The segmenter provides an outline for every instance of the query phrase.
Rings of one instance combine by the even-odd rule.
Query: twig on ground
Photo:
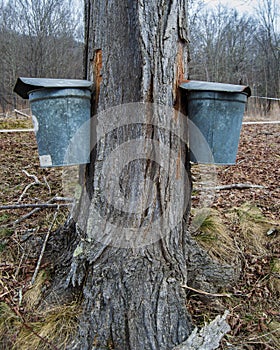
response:
[[[273,330],[269,332],[262,335],[250,338],[249,337],[249,341],[254,341],[261,338],[268,336],[274,333],[276,333],[280,331],[280,327],[278,328]]]
[[[231,298],[231,294],[227,294],[211,293],[201,290],[190,287],[186,285],[181,285],[182,288],[188,289],[190,290],[198,293],[201,294],[214,297],[226,297]]]
[[[26,170],[22,170],[23,173],[27,176],[33,179],[36,184],[42,184],[41,182],[36,175],[29,174]]]
[[[26,170],[22,170],[23,173],[27,176],[33,179],[35,181],[31,183],[26,186],[24,190],[20,196],[18,200],[18,202],[22,202],[21,201],[26,193],[29,189],[30,188],[35,185],[42,185],[42,182],[40,181],[39,180],[35,175],[29,174]]]
[[[256,188],[261,189],[265,188],[264,186],[251,184],[237,183],[236,184],[224,185],[213,187],[208,187],[196,189],[202,191],[216,190],[218,191],[223,190],[238,189],[242,190],[243,189]]]
[[[24,204],[6,205],[0,206],[0,210],[18,209],[29,208],[55,208],[61,206],[68,206],[73,205],[70,203],[66,204],[64,204],[46,203],[39,203],[35,204]]]
[[[56,196],[52,198],[51,201],[60,201],[73,202],[74,200],[74,198],[68,197],[64,197]]]
[[[23,221],[31,216],[45,207],[38,206],[30,212],[24,215],[18,219],[12,224],[15,225]],[[73,202],[73,198],[56,196],[54,197],[45,203],[47,204],[50,204],[55,201],[69,202]],[[72,203],[68,203],[70,204],[60,204],[60,206],[67,206],[71,204],[72,206]],[[56,203],[54,207],[56,207],[59,205],[57,204]],[[1,207],[0,205],[0,209],[1,211]],[[42,203],[42,204],[46,204],[44,203]],[[17,209],[16,207],[15,209]]]
[[[44,241],[43,244],[39,258],[33,275],[31,281],[31,285],[33,285],[37,276],[41,263],[42,258],[45,251],[46,245],[53,227],[57,218],[60,207],[59,209],[59,205],[57,209],[57,210],[54,215],[53,219],[50,225]]]
[[[24,215],[18,219],[14,221],[13,225],[16,225],[28,218],[37,212],[41,210],[41,209],[42,208],[38,207],[34,209],[30,212]]]
[[[33,118],[31,116],[23,112],[16,109],[14,109],[14,112],[17,114],[19,114],[26,117],[31,118]]]
[[[4,293],[0,295],[0,299],[1,299],[6,295],[12,292],[8,291],[6,292],[4,292]]]
[[[51,194],[51,189],[46,177],[47,176],[43,176],[44,181],[48,189],[50,194]]]
[[[17,278],[18,275],[23,262],[23,260],[25,256],[25,251],[23,251],[21,258],[16,271],[14,277],[16,280]]]
[[[243,345],[249,344],[248,345],[252,344],[250,345],[260,345],[258,346],[262,345],[265,347],[263,348],[267,350],[270,349],[275,350],[275,347],[273,347],[267,344],[267,341],[266,343],[262,342],[258,341],[260,342],[249,342],[251,341],[247,342]]]

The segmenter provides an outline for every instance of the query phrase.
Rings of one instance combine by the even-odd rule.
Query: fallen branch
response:
[[[49,236],[51,232],[57,218],[59,210],[59,205],[58,208],[54,215],[53,219],[50,225],[44,241],[43,244],[39,258],[37,262],[37,264],[33,275],[31,281],[31,285],[33,285],[37,276],[41,263],[42,258],[44,254],[47,242],[49,238]]]
[[[230,311],[225,311],[223,316],[218,315],[211,323],[207,324],[198,332],[198,328],[195,328],[187,340],[183,343],[172,349],[174,350],[213,350],[218,348],[221,340],[226,333],[230,331],[230,327],[226,321],[226,318]]]
[[[35,175],[29,174],[26,170],[22,170],[23,173],[27,176],[33,179],[35,181],[27,185],[19,198],[18,201],[19,202],[21,201],[28,190],[30,188],[35,185],[42,185],[42,183]]]
[[[218,191],[223,190],[238,189],[243,190],[241,189],[257,188],[261,189],[265,188],[264,186],[251,184],[237,183],[236,184],[224,185],[212,187],[208,187],[196,189],[196,190],[205,191],[214,190]]]
[[[231,294],[227,294],[211,293],[201,290],[190,287],[186,285],[181,285],[182,288],[188,289],[197,293],[209,296],[216,297],[226,297],[230,298],[231,296]]]
[[[50,194],[51,194],[51,189],[46,177],[47,176],[43,176],[44,180],[45,183],[48,189]]]
[[[71,203],[58,204],[52,203],[38,203],[36,204],[22,204],[8,205],[4,205],[0,206],[0,210],[18,209],[29,208],[56,208],[59,206],[70,206],[73,204]]]
[[[42,209],[42,207],[37,207],[30,212],[24,215],[18,219],[13,223],[15,225],[23,221],[31,216]],[[67,205],[73,205],[73,198],[65,197],[53,197],[53,198],[48,201],[48,202],[42,204],[49,204],[54,201],[57,201],[72,202]],[[65,206],[65,204],[60,204],[60,206]],[[57,204],[56,204],[57,206],[59,205]],[[0,208],[1,210],[1,206]]]
[[[23,112],[16,109],[14,109],[14,112],[17,114],[30,118],[33,118],[31,116]]]
[[[14,221],[13,225],[16,225],[28,218],[37,212],[41,210],[41,209],[42,208],[38,207],[34,209],[30,212],[22,216],[18,219]]]
[[[0,129],[0,133],[9,133],[24,132],[34,132],[34,129]]]

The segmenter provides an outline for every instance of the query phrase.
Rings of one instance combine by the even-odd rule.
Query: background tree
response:
[[[278,25],[279,15],[279,6],[277,1],[273,0],[264,0],[258,2],[258,5],[256,9],[256,14],[259,25],[257,33],[254,36],[255,41],[258,52],[254,61],[255,65],[255,73],[259,75],[254,77],[254,82],[257,86],[259,94],[263,96],[280,97],[280,34]],[[271,107],[271,100],[261,100],[262,103],[267,112]]]
[[[209,10],[202,1],[198,6],[196,2],[191,3],[192,9],[190,12],[190,50],[191,54],[190,75],[191,79],[233,83],[237,84],[241,83],[250,85],[253,89],[253,95],[273,97],[279,97],[279,43],[280,35],[277,23],[279,16],[275,0],[261,0],[256,9],[252,9],[251,13],[243,14],[239,13],[234,9],[220,5]],[[263,100],[264,105],[270,102]]]
[[[205,10],[199,14],[190,28],[190,41],[192,57],[190,68],[190,76],[194,79],[221,82],[225,82],[237,84],[241,82],[249,84],[250,79],[248,75],[248,69],[251,65],[252,50],[254,46],[254,42],[252,35],[256,28],[256,24],[254,20],[246,15],[239,15],[236,10],[219,5],[217,8],[210,10]]]
[[[41,0],[37,1],[33,0],[10,0],[1,4],[2,9],[0,17],[0,30],[1,40],[0,45],[1,53],[1,100],[3,111],[7,103],[13,103],[12,92],[14,82],[18,76],[43,77],[78,78],[82,78],[82,54],[83,46],[82,42],[83,38],[76,33],[80,33],[80,27],[83,22],[78,8],[75,13],[71,1],[66,0],[62,1],[55,0],[47,1]]]

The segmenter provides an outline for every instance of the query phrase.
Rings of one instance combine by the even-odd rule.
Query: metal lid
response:
[[[237,92],[247,94],[248,97],[252,96],[251,95],[251,90],[249,86],[238,85],[219,83],[201,81],[189,80],[185,80],[187,81],[182,81],[180,85],[179,86],[184,89],[188,90],[199,91],[197,90],[207,91],[228,92],[236,93]]]
[[[28,99],[28,94],[32,91],[44,88],[71,88],[90,89],[92,85],[92,82],[86,80],[72,79],[61,79],[39,78],[31,78],[19,77],[14,88],[14,92],[15,92],[24,99]]]

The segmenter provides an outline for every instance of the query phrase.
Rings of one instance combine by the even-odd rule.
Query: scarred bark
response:
[[[92,161],[86,170],[84,191],[77,211],[76,222],[68,230],[73,232],[70,242],[66,242],[67,250],[58,262],[57,277],[54,290],[60,295],[65,287],[68,291],[83,291],[83,310],[76,339],[69,345],[69,349],[91,350],[96,349],[139,350],[169,350],[186,341],[194,328],[187,310],[185,290],[181,286],[185,284],[201,287],[210,282],[211,274],[216,276],[215,284],[220,279],[221,271],[191,239],[187,229],[187,220],[190,207],[191,186],[186,144],[171,133],[158,126],[151,125],[148,113],[146,122],[118,127],[104,136],[104,125],[118,123],[118,116],[113,108],[111,115],[101,113],[112,107],[134,102],[143,101],[174,108],[171,114],[162,114],[155,108],[155,115],[165,125],[178,119],[178,111],[183,109],[182,97],[178,88],[179,81],[186,76],[188,55],[187,26],[187,2],[183,0],[141,0],[137,1],[123,0],[85,0],[86,25],[86,78],[94,82],[93,113],[96,144],[92,153]],[[164,143],[171,151],[163,156],[172,163],[172,154],[178,154],[178,159],[185,167],[185,172],[176,171],[176,178],[180,178],[186,184],[179,196],[185,200],[185,211],[180,221],[168,232],[158,239],[154,239],[148,244],[123,246],[123,233],[130,224],[136,229],[140,219],[136,214],[130,215],[110,205],[103,193],[106,180],[102,165],[111,152],[127,140],[150,140]],[[152,221],[169,205],[168,198],[172,169],[164,169],[152,159],[153,150],[149,150],[146,157],[130,162],[121,174],[119,184],[128,202],[144,192],[152,197],[153,209],[141,214],[141,224]],[[110,236],[100,223],[101,219],[110,226]],[[66,276],[62,274],[61,263],[65,265]],[[132,242],[136,242],[138,237],[132,237]]]

